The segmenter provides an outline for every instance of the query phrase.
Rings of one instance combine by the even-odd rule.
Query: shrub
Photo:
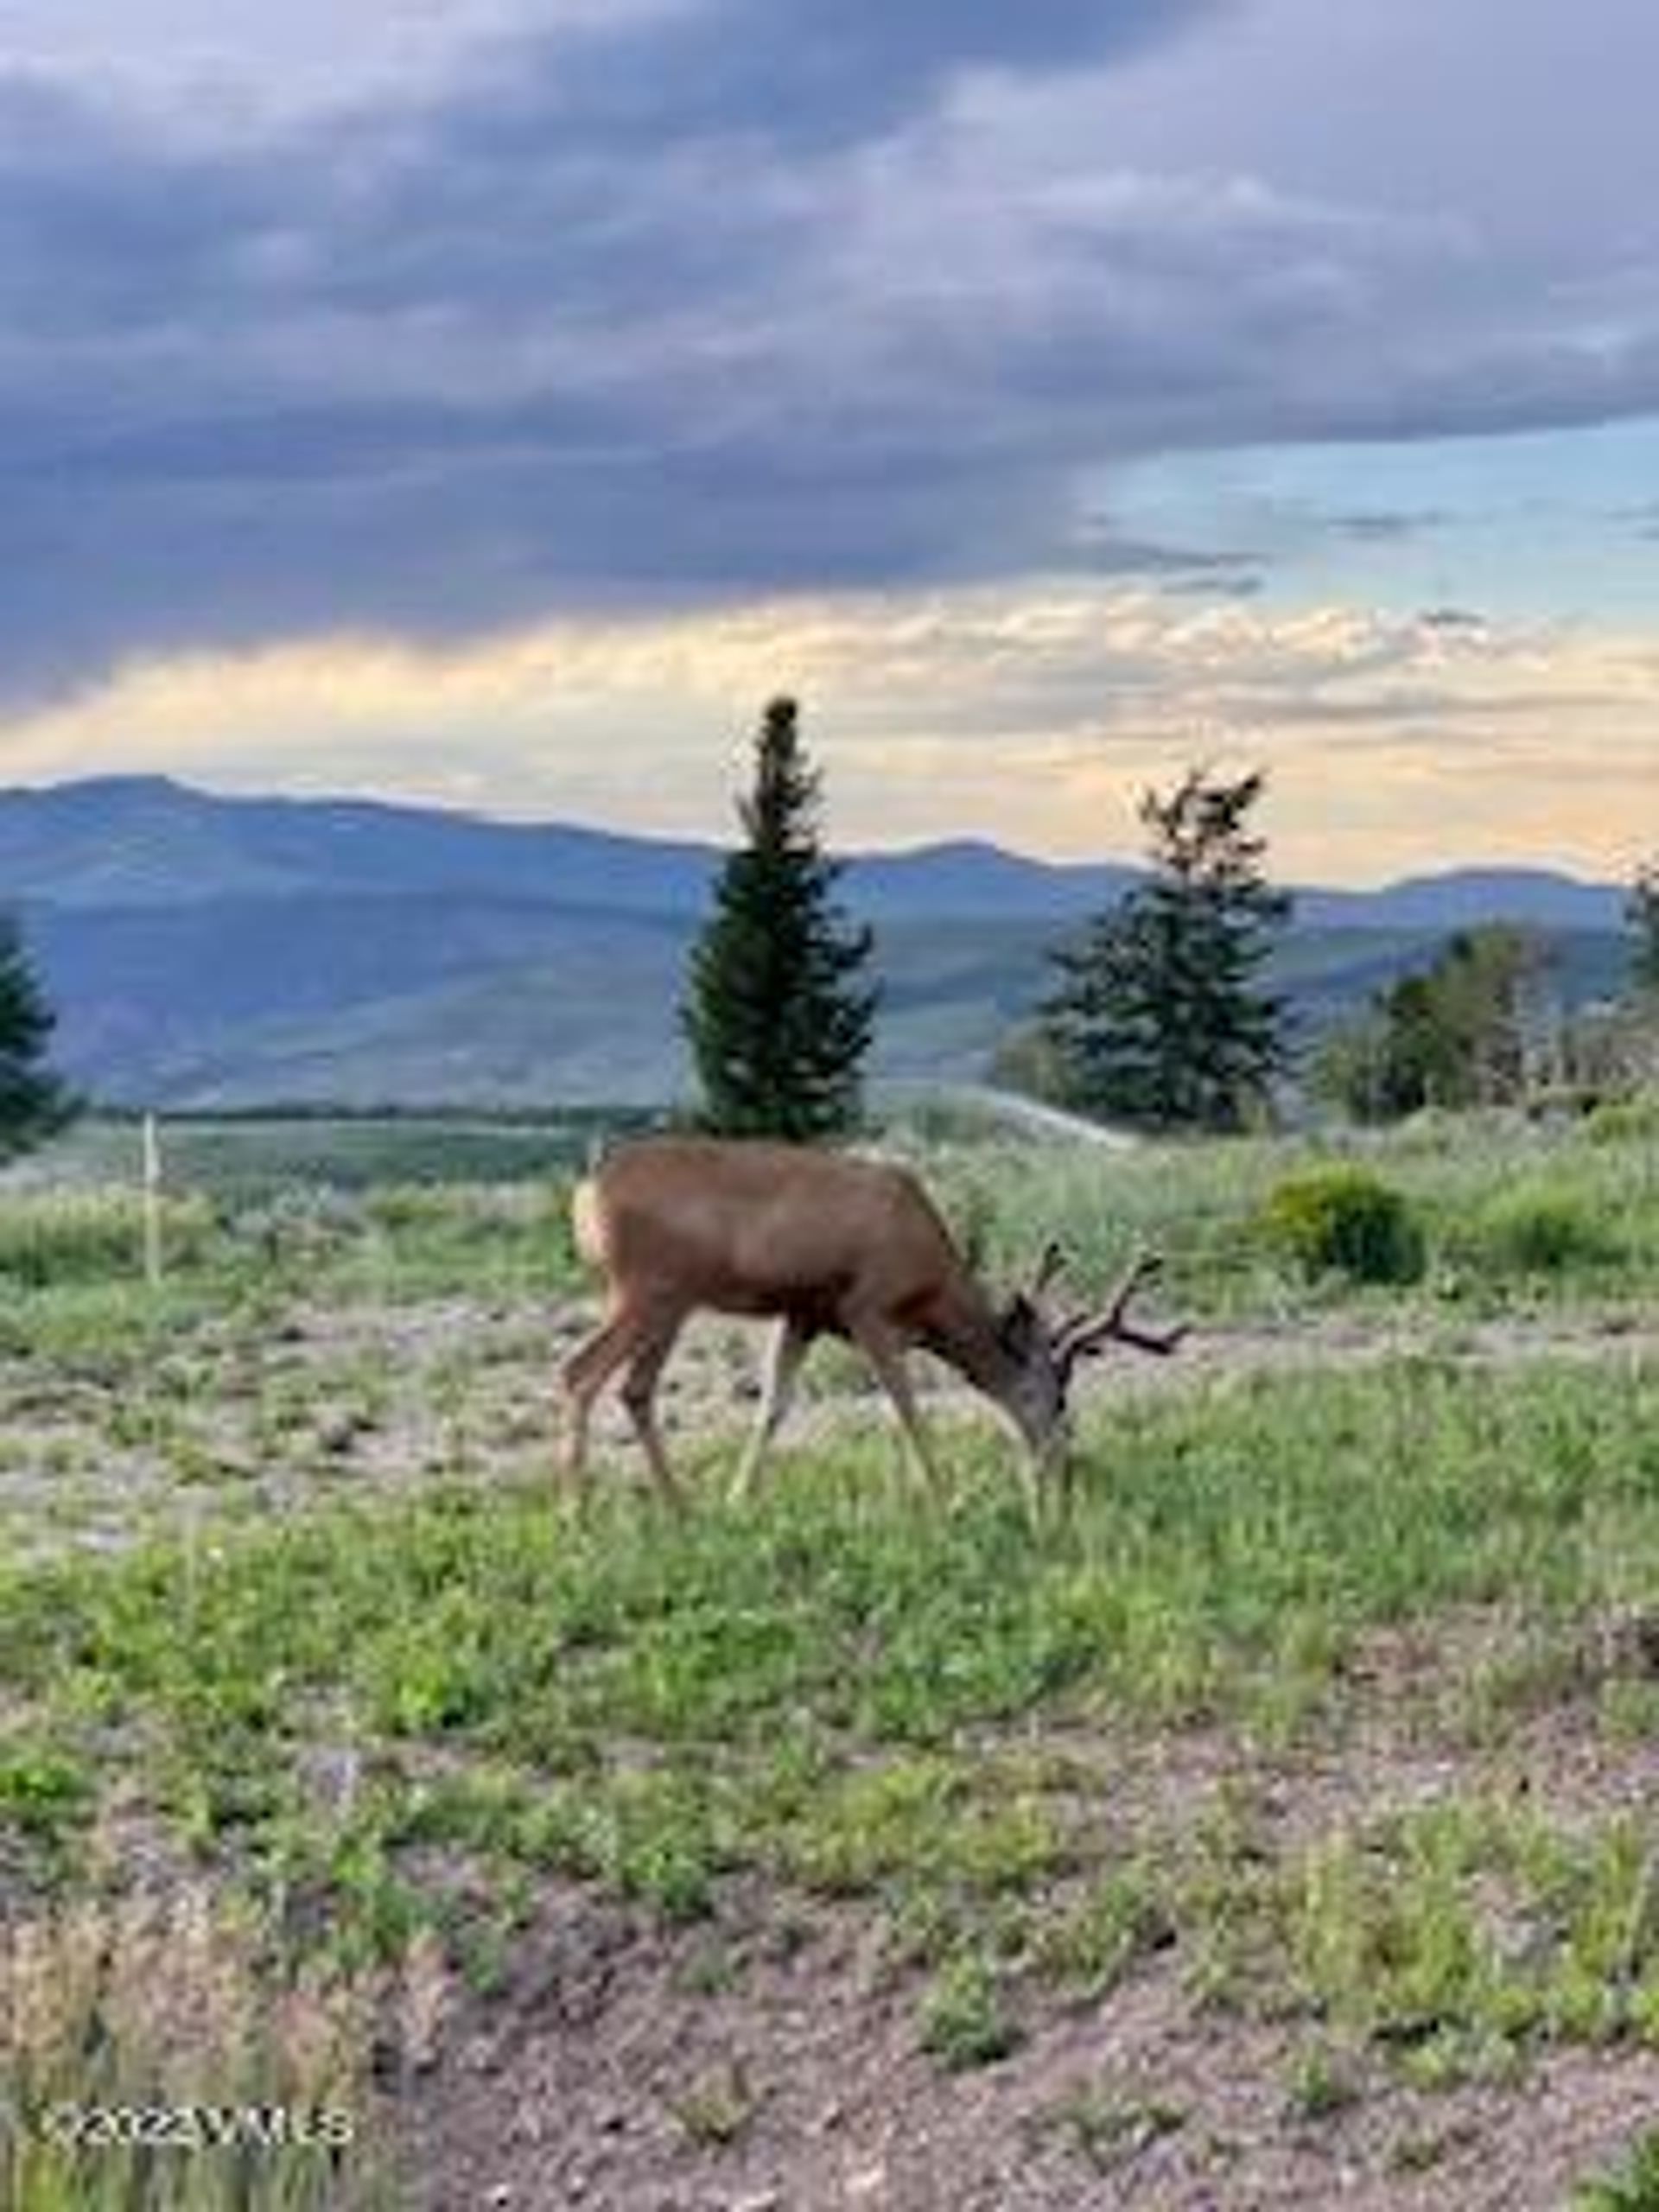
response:
[[[929,1992],[922,2009],[921,2037],[924,2047],[950,2071],[962,2071],[995,2063],[1014,2050],[1020,2040],[1020,2032],[1004,2010],[997,1978],[983,1959],[975,1953],[957,1957],[943,1969]]]
[[[271,1264],[318,1265],[347,1248],[361,1234],[365,1215],[359,1199],[325,1185],[296,1186],[277,1191],[266,1203],[238,1211],[231,1224],[233,1243]]]
[[[1619,1257],[1620,1246],[1580,1196],[1542,1185],[1519,1188],[1489,1201],[1477,1216],[1472,1240],[1477,1255],[1496,1271],[1522,1274],[1558,1274],[1574,1264],[1602,1262]]]
[[[1592,1140],[1599,1143],[1615,1143],[1646,1139],[1659,1141],[1659,1091],[1648,1090],[1619,1099],[1605,1101],[1594,1108],[1586,1117],[1586,1128]]]
[[[1361,1282],[1402,1283],[1416,1281],[1423,1273],[1426,1254],[1421,1228],[1404,1196],[1363,1168],[1344,1166],[1313,1170],[1282,1181],[1270,1193],[1262,1215],[1262,1227],[1268,1243],[1296,1262],[1310,1277],[1332,1271]]]

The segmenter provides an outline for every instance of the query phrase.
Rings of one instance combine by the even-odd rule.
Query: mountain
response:
[[[721,855],[716,848],[550,823],[512,823],[363,799],[222,798],[159,777],[120,777],[0,792],[0,897],[18,906],[60,1020],[58,1059],[74,1078],[106,1097],[166,1105],[307,1100],[362,1104],[661,1098],[683,1081],[676,1008],[686,951]],[[877,1061],[887,1073],[971,1075],[1046,987],[1045,950],[1138,880],[1124,864],[1052,865],[971,840],[853,858],[841,886],[848,906],[878,926],[884,995]],[[1620,892],[1546,872],[1465,870],[1364,893],[1305,890],[1278,968],[1307,1026],[1319,1027],[1428,954],[1448,929],[1507,915],[1561,936],[1573,996],[1612,988],[1619,971]]]
[[[1626,893],[1616,887],[1587,883],[1548,870],[1466,868],[1436,875],[1403,879],[1376,893],[1361,893],[1313,890],[1299,894],[1299,918],[1312,926],[1358,925],[1449,931],[1501,918],[1548,931],[1619,931]]]
[[[447,811],[358,799],[231,798],[208,794],[162,777],[112,777],[0,793],[0,887],[10,899],[78,908],[173,907],[226,899],[301,898],[317,894],[522,897],[658,912],[692,912],[701,903],[715,857],[713,849],[558,825],[495,822]]]

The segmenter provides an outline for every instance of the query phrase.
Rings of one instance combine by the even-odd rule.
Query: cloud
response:
[[[10,776],[48,779],[85,766],[162,768],[223,788],[359,789],[528,816],[570,816],[675,834],[722,836],[760,702],[774,690],[803,695],[813,747],[827,769],[835,836],[848,846],[883,845],[951,831],[1082,858],[1134,849],[1134,795],[1199,756],[1269,767],[1274,847],[1285,870],[1305,880],[1366,880],[1454,860],[1542,858],[1605,875],[1629,874],[1651,783],[1651,700],[1659,670],[1653,639],[1490,622],[1473,626],[1334,604],[1300,609],[1173,601],[1161,586],[1069,576],[1044,585],[776,598],[744,607],[543,623],[486,641],[440,646],[351,638],[137,666],[104,690],[12,724],[0,755]]]
[[[474,100],[456,104],[448,121],[449,146],[493,155],[520,130],[538,140],[548,122],[609,154],[658,153],[664,144],[734,138],[785,144],[797,153],[856,143],[888,132],[928,106],[949,79],[976,67],[1041,72],[1154,50],[1237,0],[1024,0],[1015,8],[997,0],[695,0],[616,35],[560,41],[550,79],[538,82],[541,42],[527,38]]]
[[[1446,632],[1478,632],[1487,627],[1485,620],[1478,612],[1450,605],[1440,605],[1423,610],[1418,619],[1427,629]]]
[[[1427,510],[1414,512],[1380,510],[1332,513],[1323,518],[1325,526],[1336,534],[1362,544],[1388,545],[1427,535],[1445,526],[1452,518],[1445,512]]]
[[[1254,10],[1233,0],[658,0],[627,10],[495,12],[496,40],[442,76],[231,131],[209,125],[183,94],[136,105],[34,69],[0,84],[0,683],[14,699],[43,696],[134,658],[354,629],[445,641],[514,629],[543,614],[1086,571],[1161,578],[1175,594],[1247,597],[1260,582],[1256,557],[1136,528],[1113,512],[1114,470],[1139,456],[1272,441],[1414,437],[1605,418],[1659,404],[1659,312],[1620,240],[1618,285],[1554,283],[1554,265],[1452,209],[1271,175],[1266,155],[1219,167],[1197,129],[1155,150],[1100,121],[1202,59]],[[1336,526],[1378,545],[1431,519],[1355,509]],[[1340,54],[1312,43],[1300,58],[1329,70]]]

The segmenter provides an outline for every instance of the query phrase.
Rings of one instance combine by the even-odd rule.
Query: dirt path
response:
[[[1122,1152],[1138,1148],[1144,1141],[1130,1130],[1109,1127],[1019,1094],[985,1085],[963,1084],[952,1087],[944,1094],[948,1103],[962,1102],[976,1107],[988,1118],[1033,1135],[1083,1146]]]

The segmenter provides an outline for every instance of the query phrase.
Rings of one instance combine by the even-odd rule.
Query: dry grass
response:
[[[376,2203],[385,2184],[370,2063],[375,2017],[399,2018],[385,1989],[329,1978],[315,1967],[289,1980],[272,1968],[249,1917],[200,1883],[114,1899],[85,1898],[8,1921],[0,1935],[0,2069],[7,2132],[0,2200],[21,2211],[190,2212],[233,2203],[251,2212],[293,2212]],[[414,1955],[402,1977],[415,1998],[415,2024],[422,2027],[431,2000],[417,1990],[423,1964]]]

